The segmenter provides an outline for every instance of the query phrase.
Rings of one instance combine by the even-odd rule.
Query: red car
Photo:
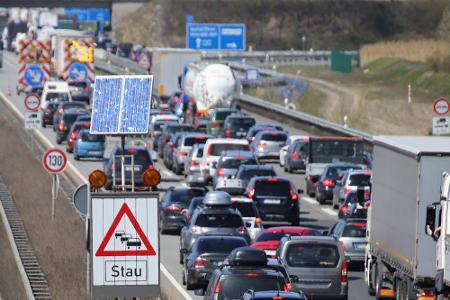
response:
[[[286,235],[297,236],[319,236],[323,235],[321,231],[312,228],[296,226],[282,226],[278,227],[273,227],[265,230],[259,234],[251,245],[251,247],[257,248],[265,251],[268,258],[276,258],[276,251],[279,245],[280,240]]]
[[[73,151],[75,141],[78,137],[80,130],[85,129],[89,129],[91,124],[88,122],[75,122],[72,126],[70,131],[67,137],[67,143],[66,150],[68,153],[72,153]]]

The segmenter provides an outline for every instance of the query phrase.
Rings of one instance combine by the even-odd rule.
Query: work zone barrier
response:
[[[35,87],[40,87],[44,85],[45,81],[49,80],[50,76],[50,56],[51,46],[50,41],[32,40],[20,40],[19,43],[18,54],[19,60],[17,92],[20,93],[28,89]]]
[[[95,74],[94,63],[94,48],[95,44],[93,39],[89,38],[77,38],[73,39],[68,39],[64,40],[64,66],[62,74],[57,74],[60,76],[66,81],[70,82],[73,81],[85,81],[94,82]]]

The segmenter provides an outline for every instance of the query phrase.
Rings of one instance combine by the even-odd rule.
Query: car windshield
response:
[[[261,140],[267,141],[280,142],[286,142],[287,138],[287,135],[283,133],[278,133],[274,132],[272,133],[266,133],[262,135]]]
[[[222,144],[216,143],[218,144],[211,144],[210,147],[210,154],[213,156],[220,156],[222,152],[222,151],[231,150],[236,150],[247,151],[249,150],[249,146],[245,144],[238,144],[224,143],[220,143]]]
[[[246,274],[229,276],[220,281],[220,293],[218,299],[223,300],[240,299],[241,295],[245,292],[250,289],[256,292],[259,291],[276,290],[283,290],[285,282],[284,278],[280,276],[264,274],[255,273]]]
[[[197,246],[197,251],[203,253],[207,252],[208,253],[212,252],[221,253],[229,253],[236,248],[241,247],[247,246],[247,242],[243,239],[235,238],[208,238],[204,239],[199,239]]]
[[[189,205],[192,199],[192,198],[197,197],[204,196],[204,191],[200,190],[187,189],[185,190],[173,190],[169,198],[169,202],[172,203],[183,203],[187,205]]]
[[[199,136],[187,137],[185,138],[184,142],[184,146],[193,146],[195,144],[204,144],[206,142],[207,138],[207,137],[200,135]]]
[[[236,111],[217,111],[215,114],[215,120],[218,121],[223,121],[227,118],[226,117],[235,112]]]
[[[238,209],[242,216],[243,217],[258,217],[258,213],[256,208],[252,202],[233,202],[232,207]]]
[[[243,226],[242,218],[238,215],[234,214],[200,214],[196,220],[195,225],[201,227],[224,228],[237,228]]]
[[[339,251],[335,245],[324,244],[316,243],[294,243],[289,245],[286,253],[285,260],[288,266],[294,267],[313,268],[332,268],[336,267],[339,261],[340,257]]]
[[[333,140],[310,140],[310,147],[311,151],[309,161],[311,163],[330,163],[336,159],[344,162],[359,163],[357,164],[363,163],[363,141]]]
[[[284,197],[290,196],[290,183],[287,181],[274,181],[264,180],[260,180],[255,182],[255,188],[254,186],[256,196],[286,196]]]
[[[88,131],[83,131],[81,134],[81,138],[83,141],[96,142],[105,142],[105,136],[101,135],[92,135],[87,132]]]
[[[47,93],[46,98],[47,101],[69,101],[69,97],[68,93],[58,93],[50,92],[52,93]]]
[[[343,166],[335,167],[333,166],[328,168],[326,175],[327,178],[335,179],[336,180],[342,178],[346,171],[350,169],[358,169],[361,167],[355,166]]]
[[[370,182],[371,178],[370,174],[352,174],[351,176],[350,174],[349,185],[356,186],[366,186],[370,185]]]
[[[231,118],[228,122],[232,127],[239,128],[247,129],[247,130],[256,123],[254,118]]]
[[[255,158],[240,157],[233,157],[229,158],[222,158],[218,165],[219,168],[233,169],[237,169],[242,165],[253,165],[257,164],[257,162]]]
[[[265,170],[255,169],[253,170],[248,170],[241,172],[239,176],[238,175],[239,179],[249,181],[251,178],[259,176],[276,176],[276,174],[274,170],[273,169]]]
[[[356,223],[352,224],[348,224],[344,229],[342,236],[345,237],[361,238],[365,238],[366,236],[366,224],[364,223]]]

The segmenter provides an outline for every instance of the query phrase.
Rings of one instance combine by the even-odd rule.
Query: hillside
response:
[[[252,45],[254,49],[302,49],[301,37],[305,34],[306,40],[305,48],[324,49],[354,49],[363,44],[392,39],[406,39],[418,37],[435,38],[445,7],[450,4],[447,0],[378,1],[346,0],[179,0],[155,0],[150,2],[124,20],[116,29],[115,34],[118,40],[155,46],[185,47],[185,15],[192,15],[196,23],[245,23],[247,27],[247,45]]]

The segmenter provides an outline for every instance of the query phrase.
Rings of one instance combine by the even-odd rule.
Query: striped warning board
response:
[[[34,40],[19,40],[19,52],[18,84],[17,89],[18,93],[34,87],[39,87],[44,85],[45,81],[49,80],[50,76],[50,57],[51,45],[50,41]]]
[[[91,38],[76,38],[72,39],[67,39],[63,42],[65,43],[64,49],[65,55],[63,72],[61,76],[64,80],[69,82],[78,81],[82,81],[93,82],[95,69],[94,68],[94,54],[93,56],[94,48],[94,40]]]

